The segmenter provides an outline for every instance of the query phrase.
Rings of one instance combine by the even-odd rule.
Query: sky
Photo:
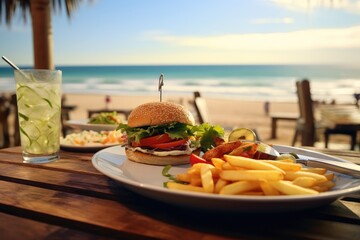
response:
[[[360,66],[360,0],[123,0],[119,1],[109,0],[84,1],[69,20],[64,11],[52,14],[52,24],[54,39],[54,65],[142,65],[185,64],[331,64]],[[6,25],[3,17],[0,23],[0,54],[6,56],[18,65],[30,67],[33,63],[32,34],[30,19],[25,25],[21,19],[20,14],[15,14],[10,27]],[[0,66],[7,65],[2,61]]]

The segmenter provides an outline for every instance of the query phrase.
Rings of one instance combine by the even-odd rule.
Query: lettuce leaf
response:
[[[173,139],[178,139],[187,138],[191,136],[192,136],[191,125],[184,124],[182,123],[174,122],[174,123],[159,125],[143,127],[133,127],[135,128],[130,127],[126,124],[124,124],[120,123],[116,129],[122,132],[126,132],[129,142],[134,142],[132,141],[138,142],[143,138],[152,136],[166,133]]]
[[[200,146],[202,151],[204,152],[215,147],[215,138],[220,137],[220,138],[224,136],[225,131],[224,130],[221,126],[217,125],[214,126],[208,123],[204,123],[202,124],[197,126],[193,126],[193,132],[194,130],[195,137],[200,139]]]
[[[116,129],[126,133],[128,137],[128,142],[139,142],[143,138],[166,133],[173,139],[180,139],[193,137],[192,144],[197,147],[201,147],[202,151],[205,152],[210,149],[215,147],[215,137],[224,137],[224,130],[220,125],[213,126],[208,123],[204,123],[200,125],[193,126],[178,122],[174,122],[169,124],[150,126],[142,127],[130,127],[126,124],[120,123]]]

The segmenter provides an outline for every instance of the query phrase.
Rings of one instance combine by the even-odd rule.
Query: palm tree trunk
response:
[[[39,69],[54,69],[53,52],[53,38],[51,22],[51,6],[50,0],[30,0],[30,7],[32,22],[33,36],[34,64],[34,68]]]

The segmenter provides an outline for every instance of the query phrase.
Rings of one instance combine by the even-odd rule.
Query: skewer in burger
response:
[[[176,165],[189,163],[189,158],[192,153],[200,154],[200,147],[207,148],[215,147],[215,138],[220,138],[223,134],[223,129],[220,127],[213,127],[208,124],[204,124],[199,126],[194,126],[194,117],[184,106],[169,102],[149,102],[141,105],[135,108],[128,117],[128,124],[119,124],[117,129],[126,132],[129,141],[125,147],[125,151],[128,159],[137,162],[155,165]],[[202,142],[204,146],[201,146]]]

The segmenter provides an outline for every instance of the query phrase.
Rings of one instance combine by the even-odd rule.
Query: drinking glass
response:
[[[25,163],[46,163],[59,159],[61,124],[61,92],[62,72],[58,70],[42,70],[32,69],[28,70],[14,70],[16,85],[16,90],[20,135],[23,159]]]

